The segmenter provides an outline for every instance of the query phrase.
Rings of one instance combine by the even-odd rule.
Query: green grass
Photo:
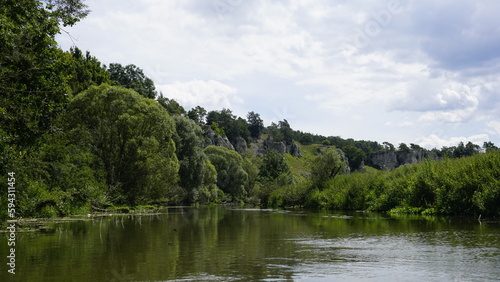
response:
[[[301,149],[301,153],[302,157],[296,157],[289,154],[285,154],[286,161],[290,168],[292,173],[295,178],[301,181],[305,181],[310,173],[310,163],[315,156],[318,148],[322,145],[317,144],[305,145],[301,145],[298,143]]]

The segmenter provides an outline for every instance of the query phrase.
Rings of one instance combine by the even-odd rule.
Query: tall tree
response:
[[[202,107],[200,106],[196,106],[196,107],[189,110],[187,114],[188,118],[189,118],[200,124],[204,123],[207,115],[207,111]]]
[[[51,16],[56,19],[64,25],[62,26],[71,26],[80,20],[86,17],[90,12],[87,5],[83,3],[85,1],[79,0],[46,0],[46,8],[52,12]]]
[[[58,47],[54,38],[59,31],[58,20],[54,18],[54,13],[45,9],[41,2],[32,0],[3,0],[0,9],[0,90],[2,94],[0,98],[0,127],[10,141],[18,146],[25,147],[31,146],[42,134],[48,130],[52,119],[59,114],[69,99],[68,93],[70,92],[66,82],[67,78],[63,61],[63,53]],[[65,14],[70,17],[79,11],[78,7],[74,10],[68,10]],[[85,15],[75,15],[75,20]],[[76,5],[82,1],[73,1]]]
[[[272,149],[266,149],[265,155],[264,155],[262,163],[259,174],[259,177],[264,181],[271,181],[278,178],[282,174],[290,174],[290,168],[287,163],[283,155],[277,151]]]
[[[243,161],[242,157],[237,152],[221,147],[210,145],[204,149],[205,154],[207,155],[211,163],[213,164],[217,171],[217,185],[222,191],[232,196],[233,201],[243,199],[246,195],[245,187],[248,181],[248,174],[244,169],[242,165]]]
[[[248,139],[250,136],[250,132],[248,131],[247,122],[242,118],[237,118],[230,109],[224,109],[220,111],[210,111],[207,116],[207,123],[213,127],[215,123],[225,134],[231,143],[235,144],[238,137],[240,137],[248,141]]]
[[[167,110],[167,112],[171,115],[182,115],[187,114],[185,110],[176,100],[167,98],[160,94],[160,96],[157,100],[160,105]]]
[[[157,92],[153,81],[144,74],[143,70],[132,64],[124,66],[118,63],[113,63],[109,65],[108,71],[110,74],[110,79],[117,85],[134,90],[138,93],[142,95],[147,98],[153,99],[157,97]]]
[[[69,104],[67,110],[62,117],[64,131],[87,138],[93,153],[101,160],[106,172],[110,198],[123,197],[121,201],[132,205],[166,197],[166,193],[177,184],[179,165],[175,152],[175,144],[172,138],[175,130],[174,123],[165,110],[155,101],[145,98],[134,91],[104,84],[98,87],[94,86],[76,96]]]
[[[252,138],[259,138],[264,128],[264,124],[259,114],[252,111],[248,113],[247,117],[248,125],[248,129]]]
[[[289,123],[285,118],[283,121],[279,121],[278,126],[279,129],[283,136],[283,140],[288,144],[290,144],[293,140],[293,135],[294,133]]]
[[[348,145],[350,146],[343,147],[342,150],[344,152],[346,157],[348,158],[350,170],[353,171],[359,168],[363,161],[366,155],[362,150],[354,146]]]
[[[69,52],[65,53],[65,57],[66,71],[69,78],[68,80],[68,84],[71,89],[72,95],[75,95],[85,90],[93,85],[99,85],[103,83],[110,83],[110,75],[97,58],[91,55],[88,51],[84,54],[78,47],[71,47]]]
[[[185,117],[179,116],[174,116],[173,118],[175,122],[176,132],[173,137],[176,145],[176,154],[180,164],[179,173],[180,178],[179,185],[186,191],[188,198],[188,202],[192,203],[200,200],[200,192],[201,186],[209,186],[216,183],[209,183],[209,179],[206,179],[206,170],[210,169],[207,165],[208,158],[202,150],[203,140],[203,132],[199,125],[193,121]]]
[[[311,166],[311,176],[313,181],[317,186],[322,187],[325,181],[334,178],[337,174],[341,173],[346,170],[346,165],[342,158],[340,152],[334,147],[330,147],[325,150],[319,153],[319,155],[312,161]]]

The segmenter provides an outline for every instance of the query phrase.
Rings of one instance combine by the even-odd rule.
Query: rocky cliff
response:
[[[205,133],[204,147],[211,145],[221,146],[231,150],[234,150],[240,153],[244,153],[248,150],[252,151],[254,154],[261,155],[265,154],[265,148],[273,149],[277,151],[282,154],[287,153],[297,157],[301,157],[300,147],[297,143],[293,141],[289,144],[285,144],[285,142],[279,141],[279,142],[268,139],[267,140],[257,139],[249,144],[242,137],[238,137],[233,145],[226,136],[221,136],[216,134],[214,130],[208,126],[204,126],[203,129]]]
[[[221,136],[216,134],[214,130],[208,126],[204,126],[203,129],[205,133],[205,138],[203,147],[205,148],[206,147],[210,145],[221,146],[219,147],[224,147],[231,150],[235,150],[234,146],[231,143],[226,136],[222,137]]]
[[[426,152],[422,150],[415,150],[413,151],[384,151],[376,152],[371,154],[366,157],[364,163],[375,168],[385,170],[391,170],[396,168],[402,165],[415,163],[420,162],[426,159],[438,159],[437,155],[431,152]]]

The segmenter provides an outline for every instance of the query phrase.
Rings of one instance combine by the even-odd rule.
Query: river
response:
[[[169,208],[166,213],[154,215],[121,215],[54,223],[42,232],[20,232],[16,234],[16,274],[7,273],[6,263],[2,263],[1,281],[488,281],[500,279],[500,224],[499,220],[461,217],[430,217],[373,213],[254,209],[223,207],[189,208]],[[4,262],[8,262],[8,233],[4,233],[0,241]]]

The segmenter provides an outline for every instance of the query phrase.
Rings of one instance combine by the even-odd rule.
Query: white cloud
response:
[[[474,135],[467,137],[451,137],[447,139],[441,138],[434,134],[428,136],[419,138],[416,143],[423,147],[428,149],[437,148],[456,146],[461,142],[466,143],[471,142],[478,145],[482,146],[483,143],[490,140],[488,134],[482,134]]]
[[[385,126],[396,127],[411,127],[415,124],[414,123],[409,121],[395,122],[390,121],[385,123]]]
[[[487,126],[490,128],[489,131],[491,134],[500,135],[500,122],[496,121],[489,121],[491,122],[487,122]]]
[[[176,99],[185,107],[202,106],[210,110],[236,106],[238,114],[253,111],[273,119],[285,117],[297,121],[303,131],[318,130],[312,133],[340,135],[346,138],[355,137],[382,142],[412,142],[424,132],[430,132],[437,122],[450,136],[489,134],[500,139],[499,125],[491,120],[498,120],[500,58],[499,19],[495,12],[498,4],[464,0],[464,5],[457,5],[452,1],[399,1],[403,9],[381,25],[379,30],[371,30],[369,43],[361,49],[355,43],[357,32],[374,23],[391,1],[311,1],[301,0],[279,1],[221,1],[230,4],[222,11],[213,6],[220,1],[175,0],[87,0],[92,11],[88,18],[67,29],[78,40],[76,44],[83,50],[88,50],[105,64],[113,63],[134,64],[144,70],[165,96]],[[57,40],[66,49],[73,44],[64,33]],[[456,140],[445,138],[434,141],[445,144]],[[277,109],[286,109],[286,114],[277,114]]]
[[[194,80],[187,82],[176,82],[169,84],[157,85],[158,90],[162,92],[165,97],[174,99],[188,109],[199,105],[209,110],[219,110],[223,108],[227,108],[231,109],[234,103],[242,103],[243,99],[237,95],[237,90],[218,81],[212,80],[206,81]]]

